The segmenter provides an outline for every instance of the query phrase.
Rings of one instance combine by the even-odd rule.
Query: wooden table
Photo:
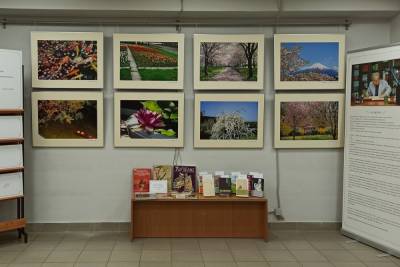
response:
[[[267,199],[263,198],[250,197],[246,198],[234,197],[210,197],[196,196],[196,198],[190,199],[162,198],[164,199],[137,199],[132,196],[131,203],[131,239],[139,237],[222,237],[261,238],[267,241],[268,235],[268,208]]]

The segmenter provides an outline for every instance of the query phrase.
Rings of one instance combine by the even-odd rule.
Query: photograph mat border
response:
[[[194,90],[210,90],[214,89],[227,90],[264,90],[264,34],[239,34],[235,35],[201,34],[193,34],[193,74]],[[237,42],[258,42],[257,67],[257,81],[200,81],[200,46],[201,42],[220,42],[224,43]]]
[[[231,94],[195,94],[194,125],[194,148],[263,148],[264,142],[264,94]],[[253,102],[258,101],[257,136],[257,140],[204,140],[200,139],[200,101],[213,101],[219,102],[221,101],[226,102],[237,101],[244,102],[251,101]]]
[[[173,89],[182,90],[184,83],[184,38],[184,34],[167,33],[169,34],[113,34],[113,79],[114,88],[119,89]],[[142,41],[154,42],[162,40],[164,42],[178,42],[178,81],[128,81],[120,80],[120,49],[119,49],[121,41]]]
[[[344,108],[345,100],[344,102],[345,95],[341,93],[335,93],[331,94],[321,93],[297,94],[284,93],[280,93],[275,95],[275,104],[274,127],[274,148],[340,148],[344,146]],[[315,102],[320,101],[339,101],[338,128],[338,139],[336,140],[280,140],[280,122],[281,108],[280,106],[281,102],[308,102],[311,101]]]
[[[103,110],[104,110],[103,101],[103,92],[53,92],[44,91],[40,92],[32,92],[32,146],[35,147],[104,147],[104,123],[103,119],[104,115]],[[97,100],[97,138],[92,140],[88,139],[47,139],[43,138],[39,135],[38,116],[38,109],[37,102],[40,100]]]
[[[346,63],[345,50],[345,40],[346,38],[344,34],[274,34],[274,82],[275,90],[303,90],[308,89],[313,90],[324,89],[322,90],[345,89],[345,67]],[[280,50],[282,42],[296,42],[300,43],[325,42],[339,42],[338,67],[338,81],[281,81],[280,72],[280,59],[281,57]]]
[[[149,93],[139,92],[114,92],[114,146],[117,147],[183,147],[184,145],[184,93],[169,93],[163,92],[157,93],[153,92]],[[171,100],[178,101],[178,138],[174,139],[120,139],[120,100]]]
[[[104,65],[104,37],[103,32],[49,32],[31,31],[31,51],[32,73],[32,88],[42,88],[55,89],[64,88],[79,89],[83,88],[88,89],[102,89],[104,82],[104,71],[103,73]],[[38,80],[38,52],[37,41],[39,40],[58,40],[62,41],[87,40],[97,40],[97,80]]]

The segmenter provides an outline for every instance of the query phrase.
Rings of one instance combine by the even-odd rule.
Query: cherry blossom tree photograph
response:
[[[257,81],[257,65],[258,43],[252,42],[247,43],[245,42],[201,42],[200,47],[200,81]]]
[[[338,140],[338,131],[339,101],[319,101],[301,102],[295,101],[297,102],[280,102],[280,140]]]

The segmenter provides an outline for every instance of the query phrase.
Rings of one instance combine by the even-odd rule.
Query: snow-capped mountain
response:
[[[301,70],[312,69],[318,69],[322,70],[325,69],[329,69],[328,67],[320,63],[315,63],[309,66],[305,66],[301,68]]]
[[[314,64],[300,68],[296,73],[299,74],[304,73],[317,73],[330,76],[332,77],[336,77],[338,76],[338,72],[337,67],[328,67],[320,63],[314,63]]]

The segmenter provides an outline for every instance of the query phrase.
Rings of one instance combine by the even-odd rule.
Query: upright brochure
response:
[[[156,180],[165,180],[167,181],[168,191],[171,191],[172,189],[172,184],[173,166],[171,165],[154,165],[153,168],[153,179]]]
[[[214,176],[214,182],[215,190],[216,194],[219,194],[219,178],[223,175],[225,175],[224,171],[215,171]]]
[[[199,172],[198,178],[197,181],[198,189],[198,193],[201,194],[203,193],[203,184],[202,179],[203,181],[203,176],[208,174],[208,172],[206,172],[202,171],[204,172]]]
[[[150,191],[149,189],[151,195],[152,194],[164,195],[168,194],[168,184],[167,180],[150,180],[150,185],[149,183]]]
[[[145,193],[149,193],[149,183],[151,178],[151,174],[152,170],[148,168],[135,168],[134,167],[132,176],[133,184],[133,191],[136,195],[136,193],[141,193],[141,194]]]
[[[231,179],[229,175],[221,175],[219,178],[219,194],[222,196],[230,196],[231,190]]]
[[[231,180],[231,192],[232,194],[236,194],[236,180],[239,175],[241,175],[241,173],[239,172],[231,172],[231,176],[230,174]]]
[[[253,177],[258,175],[260,173],[254,172],[249,172],[247,175],[248,183],[249,195],[251,194],[252,186]]]
[[[251,196],[258,197],[264,197],[264,179],[263,174],[259,173],[260,174],[253,175],[251,183]]]
[[[208,197],[215,196],[215,188],[213,175],[209,174],[204,174],[206,175],[202,175],[203,191],[203,196]]]
[[[242,174],[238,176],[236,180],[236,196],[241,197],[248,197],[249,195],[249,184],[247,176]]]
[[[177,192],[180,193],[184,192],[187,193],[192,193],[196,192],[196,167],[194,166],[173,166],[173,175],[172,190]]]

